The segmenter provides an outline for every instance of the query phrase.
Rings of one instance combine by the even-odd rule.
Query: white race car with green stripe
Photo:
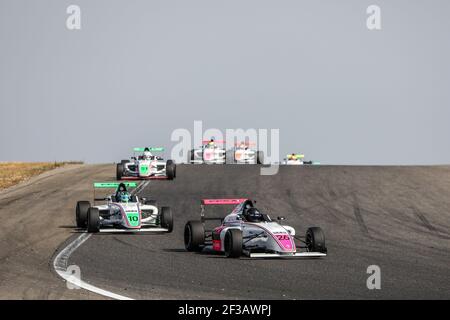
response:
[[[123,160],[116,165],[116,176],[117,180],[127,179],[125,180],[134,179],[166,179],[173,180],[176,176],[176,164],[171,160],[164,161],[161,157],[152,154],[151,152],[163,152],[165,148],[157,147],[146,147],[144,148],[134,148],[134,156],[129,160]],[[142,155],[135,156],[138,151]]]
[[[88,232],[141,232],[145,231],[158,232],[171,232],[173,228],[173,217],[170,207],[157,207],[156,201],[138,197],[131,192],[130,202],[121,202],[118,198],[118,193],[128,189],[137,187],[137,182],[96,182],[94,185],[94,203],[93,207],[89,201],[78,201],[76,207],[76,223],[78,228],[86,228]],[[96,197],[96,189],[114,189],[117,191],[113,194],[100,197]],[[98,201],[102,201],[105,203],[98,205],[94,205]]]

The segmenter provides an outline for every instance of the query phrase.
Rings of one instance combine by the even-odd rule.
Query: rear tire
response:
[[[200,252],[203,248],[205,241],[205,232],[203,223],[200,221],[188,221],[185,226],[184,233],[184,239],[185,247],[187,251],[195,251]]]
[[[124,164],[117,164],[116,171],[116,176],[117,180],[121,180],[123,176],[124,168]]]
[[[120,164],[124,165],[125,164],[131,162],[128,160],[121,160]]]
[[[171,160],[167,160],[166,165],[166,175],[169,180],[173,180],[176,176],[176,167],[175,163]]]
[[[262,151],[257,151],[257,164],[263,164],[264,162],[264,155]]]
[[[91,233],[94,233],[99,232],[100,222],[99,212],[98,208],[90,207],[87,214],[87,231]]]
[[[76,207],[76,224],[78,228],[86,228],[87,224],[87,214],[90,207],[90,202],[88,201],[78,201]]]
[[[240,230],[236,229],[230,229],[226,232],[225,237],[224,246],[225,256],[229,258],[239,258],[242,254],[242,233]]]
[[[162,207],[161,210],[161,218],[160,216],[161,222],[161,227],[168,229],[168,233],[172,232],[173,228],[173,216],[170,207]]]
[[[309,252],[314,252],[327,253],[327,250],[325,242],[325,237],[323,232],[321,228],[319,227],[309,227],[306,233],[306,243]]]

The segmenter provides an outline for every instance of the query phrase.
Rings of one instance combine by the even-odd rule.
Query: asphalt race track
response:
[[[170,205],[174,211],[175,225],[173,233],[156,235],[134,234],[95,234],[73,253],[69,262],[80,266],[83,280],[101,288],[133,298],[210,299],[380,299],[450,299],[450,166],[420,167],[281,166],[278,175],[261,177],[258,165],[179,165],[177,171],[177,178],[173,181],[151,181],[140,194],[150,199],[156,199],[159,205]],[[308,226],[320,226],[325,232],[329,256],[319,259],[253,260],[246,258],[228,259],[216,254],[185,252],[183,241],[183,228],[186,221],[199,218],[200,198],[245,197],[257,200],[257,206],[272,217],[285,216],[288,224],[296,228],[298,234],[304,234]],[[381,267],[381,290],[369,290],[366,285],[367,269],[371,264]],[[73,211],[66,211],[61,214],[74,216]],[[112,180],[115,167],[109,166]]]

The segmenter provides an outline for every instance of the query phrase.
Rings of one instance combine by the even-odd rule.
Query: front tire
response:
[[[321,228],[319,227],[309,227],[306,233],[306,243],[309,252],[314,252],[327,253],[327,250],[325,242],[325,237],[323,232]]]
[[[161,210],[161,227],[168,229],[168,233],[172,232],[173,228],[173,216],[170,207],[162,207]]]
[[[188,221],[185,226],[184,233],[184,239],[185,247],[187,251],[195,251],[200,252],[203,248],[205,240],[205,232],[203,223],[200,221]]]
[[[86,228],[87,222],[87,217],[88,211],[90,207],[90,202],[88,201],[78,201],[76,207],[76,224],[78,228]]]
[[[94,233],[99,232],[100,222],[99,212],[98,208],[90,207],[92,208],[89,208],[87,216],[87,231],[91,233]]]
[[[123,176],[124,170],[124,164],[117,164],[116,169],[116,178],[117,180],[121,180]]]
[[[242,239],[242,233],[240,230],[236,229],[230,229],[226,232],[225,237],[224,246],[225,256],[229,258],[239,258],[242,254],[242,246],[243,248]]]
[[[167,160],[166,165],[166,175],[169,180],[173,180],[176,176],[176,167],[175,163],[171,160]]]

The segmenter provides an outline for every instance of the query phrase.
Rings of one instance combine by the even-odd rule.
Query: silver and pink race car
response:
[[[266,214],[257,209],[254,201],[247,199],[202,199],[200,220],[187,222],[184,229],[184,238],[185,248],[189,251],[198,251],[209,250],[224,253],[226,257],[237,258],[243,255],[252,258],[284,258],[307,257],[321,257],[326,256],[327,250],[323,231],[318,227],[312,227],[308,228],[304,237],[297,236],[293,227],[282,224],[283,218],[278,216],[278,221],[274,221]],[[235,205],[234,209],[225,218],[217,217],[208,217],[205,214],[207,206],[223,206],[225,205]],[[220,220],[221,224],[210,229],[207,227],[208,221]]]

